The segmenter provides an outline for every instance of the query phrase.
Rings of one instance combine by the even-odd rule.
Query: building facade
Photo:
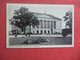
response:
[[[35,26],[34,29],[31,25],[31,33],[38,34],[47,34],[58,33],[62,33],[62,19],[56,17],[45,13],[33,13],[38,19],[39,21],[39,25]],[[26,27],[26,33],[30,32],[29,31],[29,27]]]

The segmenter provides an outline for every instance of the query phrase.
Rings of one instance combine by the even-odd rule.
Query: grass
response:
[[[9,38],[9,44],[12,45],[26,45],[28,44],[24,43],[27,39],[33,40],[34,39],[39,39],[40,38],[50,40],[47,42],[42,43],[38,44],[37,42],[37,45],[72,45],[72,37],[65,37],[67,38],[59,37],[16,37],[14,38]],[[31,44],[29,45],[33,45],[35,44]]]

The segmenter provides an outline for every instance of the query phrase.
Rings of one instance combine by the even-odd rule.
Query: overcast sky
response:
[[[47,5],[47,4],[7,4],[7,6],[8,8],[7,8],[8,17],[9,19],[12,18],[15,10],[18,10],[20,7],[25,7],[28,8],[28,9],[30,12],[46,13],[46,14],[50,14],[57,17],[63,19],[63,16],[65,16],[65,14],[67,11],[73,11],[73,6],[72,5],[49,5],[49,4]],[[64,24],[63,24],[64,25]],[[64,27],[64,26],[63,27]]]

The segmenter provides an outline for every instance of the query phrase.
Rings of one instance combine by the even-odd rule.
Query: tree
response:
[[[73,12],[69,11],[65,13],[67,14],[63,17],[64,19],[65,22],[66,20],[66,28],[68,26],[71,30],[72,28],[72,13]]]
[[[32,27],[31,26],[35,27],[35,26],[39,25],[39,22],[36,16],[33,15],[33,13],[28,11],[28,8],[22,7],[18,10],[15,10],[14,14],[13,19],[9,19],[11,20],[11,24],[15,26],[16,26],[21,29],[22,33],[23,31],[25,35],[26,26],[27,27],[28,26]]]
[[[62,30],[62,33],[63,37],[64,37],[68,36],[66,35],[72,33],[72,13],[73,12],[69,11],[65,13],[67,14],[63,17],[64,19],[65,22],[66,20],[66,28]],[[67,28],[68,25],[69,28]]]

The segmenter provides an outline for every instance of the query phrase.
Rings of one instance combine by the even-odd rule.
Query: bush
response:
[[[46,39],[38,38],[40,42],[45,43],[43,42],[48,42],[50,40]]]
[[[63,29],[62,32],[63,37],[65,37],[72,32],[70,31],[72,30],[65,28],[67,29]]]
[[[28,39],[23,43],[28,44],[38,44],[48,42],[50,41],[48,39],[38,38],[36,39]]]

